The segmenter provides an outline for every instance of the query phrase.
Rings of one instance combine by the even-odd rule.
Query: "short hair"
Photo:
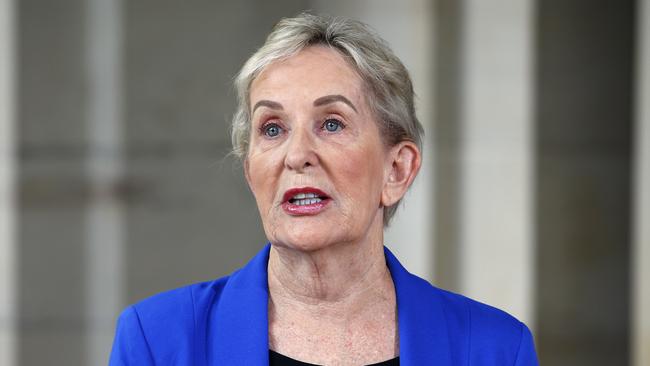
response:
[[[235,85],[237,100],[237,108],[232,120],[231,135],[233,146],[233,153],[243,161],[248,153],[251,126],[250,103],[250,87],[257,76],[270,64],[287,58],[310,46],[320,45],[330,47],[340,53],[359,74],[368,92],[366,98],[370,109],[379,123],[379,129],[385,144],[391,147],[403,141],[412,141],[420,150],[422,146],[423,127],[418,120],[415,112],[413,87],[408,71],[386,42],[364,23],[345,18],[303,13],[295,17],[283,19],[276,24],[264,43],[245,63],[235,78]],[[394,215],[400,202],[384,209],[383,223],[386,227]]]

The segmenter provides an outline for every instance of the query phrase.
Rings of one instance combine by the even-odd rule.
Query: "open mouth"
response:
[[[303,206],[318,203],[328,198],[327,197],[318,195],[314,193],[299,193],[289,199],[289,203],[294,205]]]
[[[305,187],[301,188],[288,189],[284,194],[282,208],[291,215],[314,215],[319,213],[326,208],[331,199],[326,193],[318,189],[310,187]]]

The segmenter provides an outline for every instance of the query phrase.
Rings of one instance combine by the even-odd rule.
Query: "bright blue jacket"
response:
[[[109,365],[247,365],[268,365],[268,301],[267,266],[270,246],[268,245],[243,268],[226,277],[214,281],[196,284],[159,294],[126,308],[119,318]],[[538,364],[531,333],[525,325],[505,312],[459,295],[436,288],[424,280],[411,274],[403,267],[389,250],[385,248],[385,257],[396,289],[399,335],[400,365],[429,365],[534,366]]]

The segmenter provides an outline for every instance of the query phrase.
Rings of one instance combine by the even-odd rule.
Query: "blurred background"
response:
[[[230,158],[229,120],[234,110],[233,77],[279,19],[307,10],[357,18],[370,24],[387,40],[411,72],[418,95],[418,112],[427,132],[423,170],[386,235],[386,242],[408,269],[438,285],[499,307],[524,320],[533,330],[542,365],[650,365],[650,0],[449,0],[373,1],[279,0],[275,1],[151,0],[0,0],[0,365],[106,365],[117,315],[124,306],[163,290],[220,277],[242,266],[266,243],[257,210],[237,162]]]

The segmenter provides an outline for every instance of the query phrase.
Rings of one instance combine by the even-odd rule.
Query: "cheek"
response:
[[[274,170],[268,159],[262,156],[257,156],[249,158],[248,169],[248,179],[249,185],[256,199],[259,207],[267,203],[269,197],[272,197],[275,191],[274,189],[275,185],[275,177]]]
[[[360,206],[377,207],[379,204],[384,175],[384,170],[381,152],[374,149],[367,149],[365,150],[344,153],[339,156],[340,163],[338,169],[341,174],[342,185],[347,188],[346,190],[355,205]]]

